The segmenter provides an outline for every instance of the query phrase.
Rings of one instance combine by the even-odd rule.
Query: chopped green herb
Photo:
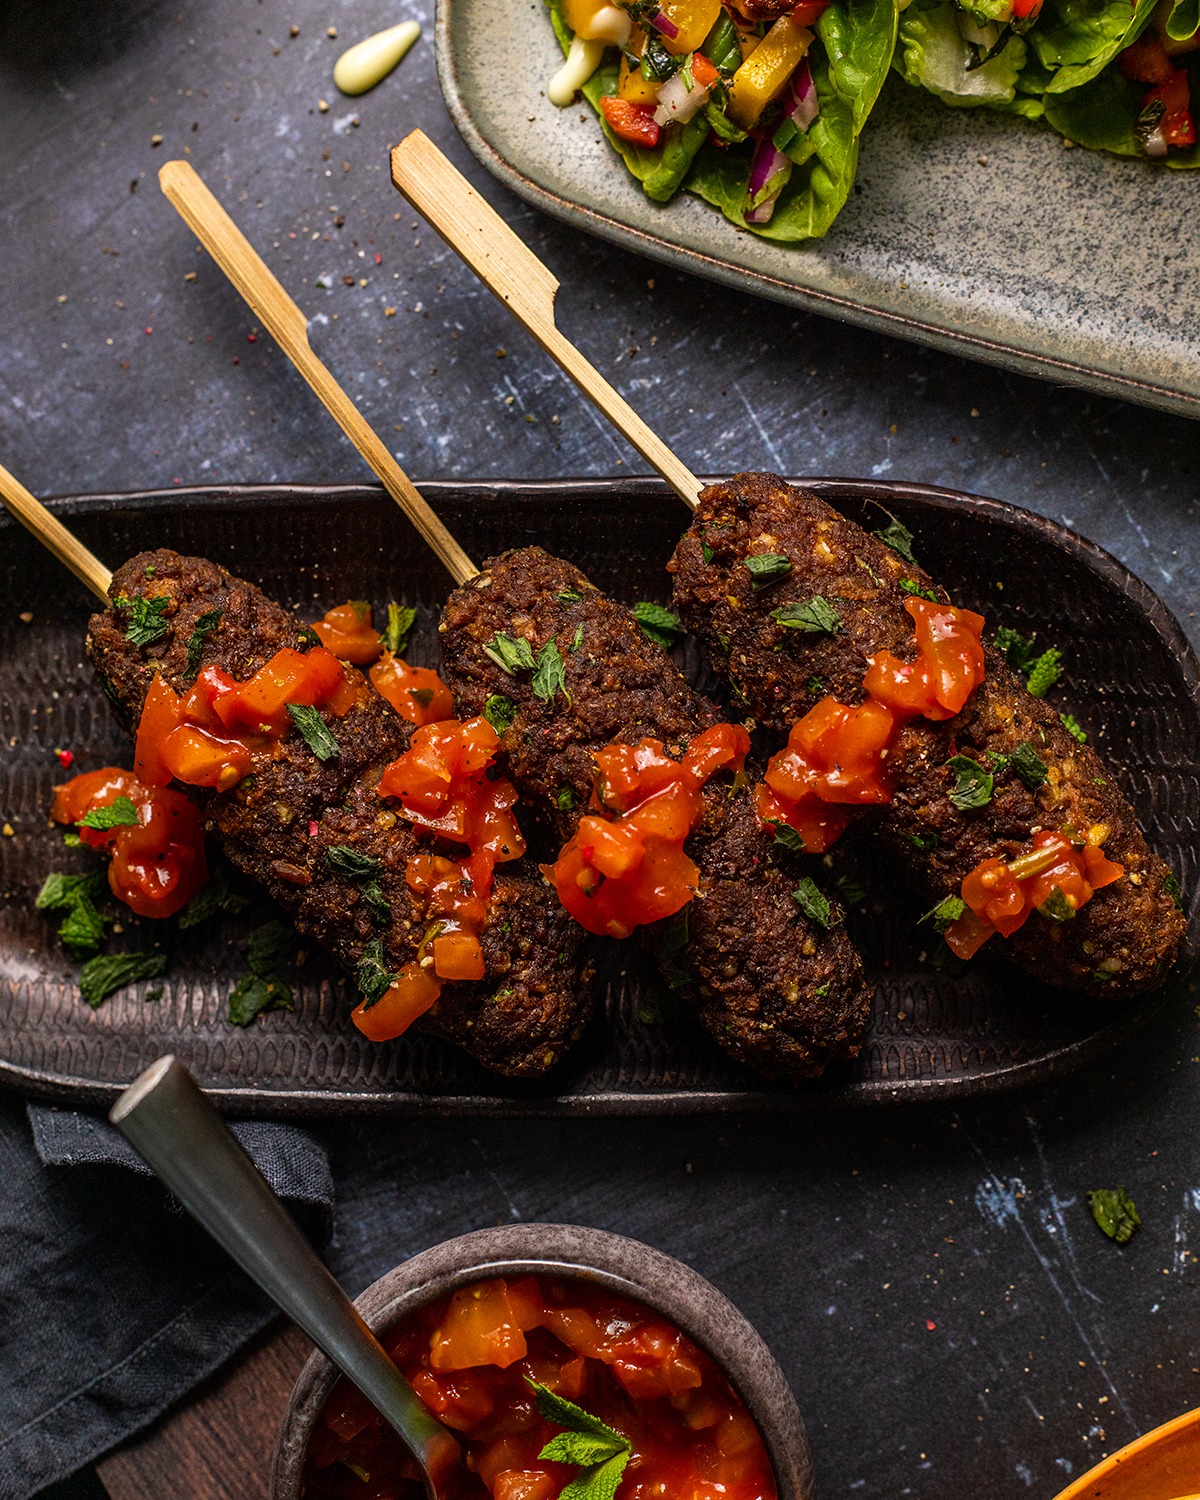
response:
[[[1076,915],[1076,910],[1060,886],[1055,886],[1048,897],[1037,909],[1043,918],[1054,923],[1059,923],[1073,919]]]
[[[677,960],[689,943],[688,913],[685,907],[676,915],[667,928],[656,955],[660,970],[667,981],[675,990],[692,984],[692,977],[678,965]]]
[[[803,838],[799,831],[780,819],[767,819],[768,824],[775,829],[773,847],[779,847],[793,853],[805,853],[806,846]]]
[[[581,623],[577,628],[571,644],[568,649],[571,654],[576,653],[580,648],[583,642],[584,634],[584,627]]]
[[[580,594],[572,590],[565,590],[558,593],[555,597],[560,601],[565,603],[580,602],[582,598]]]
[[[319,710],[314,707],[288,703],[286,708],[305,742],[320,761],[325,762],[340,755],[340,746],[326,724]]]
[[[1023,672],[1027,670],[1034,660],[1034,648],[1032,640],[1024,637],[1018,632],[1006,626],[1000,626],[995,635],[995,647],[1015,670]]]
[[[646,601],[640,601],[633,606],[632,612],[644,634],[654,643],[668,650],[686,633],[678,616],[662,606]]]
[[[770,553],[756,556],[750,556],[745,559],[745,565],[751,576],[753,592],[757,592],[782,578],[792,571],[792,563],[786,555]]]
[[[879,540],[896,552],[913,567],[919,566],[911,549],[913,534],[889,512],[885,510],[885,514],[889,515],[890,525],[873,533]]]
[[[1040,656],[1031,668],[1028,679],[1028,690],[1033,697],[1042,698],[1059,681],[1063,674],[1063,670],[1060,664],[1062,652],[1055,648],[1050,648]]]
[[[706,565],[710,565],[713,561],[714,557],[713,551],[705,541],[701,541],[701,547],[703,560]]]
[[[83,841],[78,834],[72,831],[63,835],[63,842],[66,847],[71,848],[83,847]]]
[[[1098,969],[1091,971],[1090,978],[1096,982],[1106,982],[1110,981],[1114,978],[1114,974],[1104,970]]]
[[[216,630],[225,611],[218,609],[214,609],[203,614],[198,618],[187,644],[187,658],[185,671],[187,676],[195,676],[199,669],[201,655],[204,643],[209,634]]]
[[[487,699],[484,706],[483,715],[487,722],[502,736],[510,726],[517,713],[517,705],[510,699],[503,695],[493,694]]]
[[[273,975],[265,976],[251,973],[243,977],[229,997],[228,1019],[231,1024],[247,1028],[257,1016],[272,1010],[293,1008],[293,995],[291,987]]]
[[[560,1491],[559,1500],[612,1500],[632,1452],[628,1440],[595,1416],[556,1394],[535,1380],[525,1377],[527,1383],[535,1392],[538,1412],[546,1420],[567,1430],[555,1435],[541,1450],[539,1459],[577,1465],[581,1471]]]
[[[226,865],[222,862],[211,865],[210,880],[191,900],[179,915],[179,928],[186,929],[196,926],[214,916],[220,911],[236,914],[246,909],[251,903],[251,898],[237,892],[231,887]]]
[[[807,917],[827,930],[831,924],[832,910],[830,903],[820,891],[811,877],[805,877],[791,895]]]
[[[169,626],[163,616],[171,604],[171,596],[165,595],[150,599],[139,595],[131,596],[119,595],[114,602],[118,608],[128,612],[130,617],[126,632],[127,639],[137,647],[152,644],[167,634]]]
[[[96,873],[77,875],[54,872],[47,876],[35,900],[35,909],[54,911],[71,909],[81,893],[93,900],[99,895],[105,883],[103,875]]]
[[[535,664],[532,648],[526,639],[517,639],[502,633],[497,633],[490,644],[483,648],[486,655],[509,676],[515,675],[519,671],[534,670]]]
[[[1181,913],[1184,909],[1180,883],[1173,873],[1168,872],[1163,881],[1163,887]]]
[[[561,690],[569,708],[572,695],[567,691],[563,659],[555,643],[551,638],[540,649],[537,657],[536,670],[531,682],[531,689],[534,695],[549,706]]]
[[[1048,769],[1030,743],[1026,741],[1021,743],[1007,758],[1008,766],[1029,790],[1035,790],[1046,781]]]
[[[830,604],[821,596],[817,595],[806,601],[793,601],[771,612],[770,618],[786,628],[812,633],[838,634],[841,628],[840,618]]]
[[[1087,734],[1072,715],[1064,714],[1059,716],[1066,731],[1081,744],[1086,744],[1088,740]]]
[[[319,635],[309,626],[304,626],[299,633],[298,649],[305,654],[310,650],[322,644]]]
[[[820,678],[814,675],[809,678],[806,684],[806,690],[810,695],[817,696],[822,695],[824,690],[823,684]]]
[[[910,834],[904,835],[919,852],[928,852],[937,847],[940,842],[939,836],[935,831],[925,834]]]
[[[377,923],[386,926],[390,925],[392,918],[391,906],[378,880],[372,880],[361,886],[362,896]]]
[[[938,602],[936,594],[931,590],[922,590],[916,580],[903,577],[900,581],[900,588],[909,595],[921,598],[934,603]]]
[[[251,970],[261,977],[269,977],[280,964],[288,960],[295,948],[296,936],[291,928],[276,920],[272,920],[253,930],[248,938],[248,960]]]
[[[558,789],[554,803],[559,811],[566,811],[573,809],[577,803],[576,791],[569,785],[564,785]]]
[[[326,865],[337,874],[341,875],[353,880],[372,878],[378,874],[382,867],[380,861],[376,857],[363,853],[349,845],[338,845],[327,848],[325,855]]]
[[[393,982],[395,976],[385,968],[382,941],[378,937],[366,946],[356,967],[355,975],[358,986],[364,997],[364,1009],[369,1009],[381,999]]]
[[[73,958],[80,960],[92,957],[105,946],[107,939],[105,928],[113,923],[114,919],[98,911],[93,903],[93,893],[81,887],[75,893],[71,908],[59,928],[60,940]]]
[[[412,701],[422,708],[428,708],[435,692],[431,687],[406,689]]]
[[[933,908],[918,920],[922,923],[928,921],[932,922],[939,934],[943,933],[966,911],[966,902],[959,896],[952,894],[947,896]]]
[[[877,574],[865,560],[855,555],[855,560],[858,565],[867,572],[878,587],[882,588],[886,586],[883,579]]]
[[[114,992],[142,979],[159,977],[166,971],[167,957],[165,953],[134,952],[96,957],[88,961],[81,971],[79,982],[81,995],[91,1008],[96,1009]]]
[[[948,794],[952,805],[961,812],[984,807],[991,801],[994,787],[994,777],[979,762],[960,754],[947,761],[946,765],[956,773],[957,779],[956,785]]]
[[[813,991],[814,998],[827,998],[829,994],[831,986],[829,982],[827,982]]]
[[[1115,1189],[1102,1189],[1087,1193],[1094,1220],[1105,1235],[1119,1244],[1127,1243],[1141,1223],[1140,1217],[1132,1200],[1123,1185]]]
[[[395,656],[401,656],[406,648],[416,619],[416,609],[391,602],[388,606],[388,622],[380,638],[385,650]]]
[[[113,802],[102,807],[93,809],[78,820],[78,826],[98,831],[102,831],[123,826],[137,826],[139,822],[138,812],[128,796],[117,796]]]
[[[143,1000],[148,1003],[161,1000],[164,993],[164,987],[160,986],[148,991],[144,992]]]

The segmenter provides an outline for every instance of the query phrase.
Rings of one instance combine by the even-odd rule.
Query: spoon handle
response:
[[[119,1098],[109,1117],[176,1197],[232,1257],[371,1401],[409,1446],[423,1469],[431,1498],[437,1492],[432,1478],[459,1452],[450,1434],[430,1413],[381,1346],[182,1062],[168,1055],[147,1069]]]

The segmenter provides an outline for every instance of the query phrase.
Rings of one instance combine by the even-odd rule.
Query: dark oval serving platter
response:
[[[76,1105],[104,1105],[160,1054],[175,1052],[223,1108],[243,1114],[286,1116],[351,1111],[558,1115],[809,1109],[977,1093],[1047,1079],[1122,1041],[1184,982],[1192,951],[1160,992],[1125,1004],[1050,990],[985,952],[956,978],[923,961],[929,938],[901,894],[860,908],[850,918],[874,987],[874,1017],[859,1059],[799,1088],[767,1083],[734,1063],[669,1000],[639,954],[609,944],[602,955],[599,1013],[580,1043],[554,1073],[534,1084],[498,1079],[451,1046],[421,1036],[375,1046],[353,1029],[346,980],[315,951],[286,975],[296,1004],[239,1030],[225,1020],[229,993],[245,970],[246,921],[222,917],[184,932],[120,935],[171,946],[167,976],[120,991],[94,1012],[82,1000],[53,918],[35,911],[34,897],[49,870],[95,868],[94,856],[68,849],[45,817],[53,785],[65,778],[54,750],[73,750],[73,772],[130,760],[130,747],[86,664],[83,648],[90,598],[21,527],[4,518],[0,813],[14,834],[0,838],[0,1079],[38,1097]],[[1149,588],[1106,552],[1045,518],[987,499],[914,484],[832,480],[803,481],[856,521],[877,529],[886,509],[911,529],[921,561],[963,605],[1064,650],[1066,676],[1053,701],[1078,719],[1120,775],[1151,841],[1182,881],[1195,931],[1195,843],[1200,814],[1200,667],[1178,624]],[[311,619],[349,597],[403,600],[419,609],[412,660],[435,666],[437,616],[449,582],[379,487],[272,485],[64,498],[51,507],[109,565],[156,545],[212,557]],[[532,542],[572,559],[617,599],[670,601],[664,565],[688,516],[659,480],[424,484],[423,493],[475,559]],[[694,641],[677,648],[691,678],[711,689]]]

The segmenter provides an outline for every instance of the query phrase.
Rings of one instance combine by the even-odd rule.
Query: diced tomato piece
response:
[[[1043,4],[1043,0],[1013,0],[1013,19],[1033,21],[1037,19]]]
[[[184,794],[168,789],[154,789],[152,793],[144,787],[137,827],[118,827],[108,874],[110,887],[115,895],[140,915],[155,918],[166,918],[181,910],[208,881],[201,812]]]
[[[420,726],[448,719],[453,716],[453,700],[449,689],[435,671],[408,666],[403,660],[386,653],[368,672],[372,684],[401,717]]]
[[[484,1365],[495,1365],[504,1369],[527,1355],[527,1341],[510,1305],[505,1280],[497,1278],[454,1293],[441,1322],[431,1338],[430,1367],[436,1371],[456,1371]]]
[[[338,660],[323,647],[315,647],[306,654],[287,648],[281,649],[248,681],[240,685],[237,692],[217,699],[214,706],[227,730],[278,735],[288,732],[293,725],[286,705],[318,706],[333,695],[342,683],[345,674]]]
[[[1100,889],[1120,879],[1124,873],[1124,867],[1118,863],[1108,860],[1101,848],[1088,844],[1083,850],[1086,878],[1093,890]]]
[[[478,937],[468,933],[453,933],[439,936],[433,942],[434,971],[440,979],[458,981],[483,979],[485,972],[485,960]]]
[[[660,132],[660,128],[653,118],[654,106],[608,96],[600,98],[601,109],[607,123],[616,135],[634,145],[649,149],[657,144]]]
[[[134,759],[134,769],[138,780],[149,787],[165,787],[170,783],[172,773],[165,764],[161,755],[163,741],[179,725],[181,709],[179,697],[160,674],[156,674],[147,693],[138,727]]]
[[[1118,60],[1119,71],[1129,79],[1154,84],[1166,83],[1175,71],[1175,67],[1167,53],[1160,37],[1152,32],[1147,32],[1119,53]]]
[[[720,75],[715,65],[703,54],[695,51],[692,56],[691,64],[692,74],[694,82],[702,87],[709,88],[719,81]],[[813,0],[822,10],[831,0]]]
[[[492,1485],[493,1500],[553,1500],[560,1490],[561,1485],[554,1475],[545,1470],[512,1469],[496,1472]]]
[[[702,784],[720,769],[732,765],[734,769],[740,771],[750,747],[749,735],[744,728],[730,724],[719,724],[705,731],[690,742],[682,760],[683,767]]]
[[[495,1403],[484,1381],[478,1372],[468,1370],[445,1376],[438,1376],[429,1371],[421,1371],[411,1377],[411,1384],[424,1403],[448,1426],[457,1431],[467,1431],[492,1413]]]
[[[184,724],[173,730],[159,748],[159,759],[170,774],[186,784],[228,790],[252,770],[253,759],[249,750],[237,739],[213,736],[204,730]]]
[[[435,1003],[441,993],[442,983],[431,969],[426,969],[416,962],[410,962],[400,971],[395,981],[376,1003],[370,1004],[365,1000],[352,1011],[351,1018],[357,1028],[372,1041],[388,1041],[402,1034]]]
[[[1142,99],[1142,110],[1156,101],[1161,101],[1165,109],[1159,126],[1168,145],[1181,146],[1193,144],[1196,139],[1195,127],[1190,110],[1190,94],[1187,70],[1180,68],[1172,73],[1169,78],[1150,90]]]
[[[379,634],[372,628],[370,604],[365,601],[353,601],[328,611],[323,620],[315,623],[312,627],[324,647],[340,660],[359,666],[368,665],[378,660],[383,649]]]

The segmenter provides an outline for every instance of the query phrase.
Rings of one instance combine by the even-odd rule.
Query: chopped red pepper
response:
[[[648,103],[640,103],[607,96],[600,99],[600,105],[606,121],[615,134],[632,144],[648,149],[657,145],[661,127],[654,121],[655,106]]]
[[[702,87],[710,88],[719,81],[720,75],[715,65],[703,54],[696,52],[692,54],[691,69],[694,82]],[[821,10],[829,4],[831,0],[814,0]]]
[[[147,787],[128,771],[110,767],[78,776],[56,788],[51,818],[61,824],[77,823],[91,811],[110,806],[121,797],[130,799],[139,821],[103,829],[80,828],[80,838],[92,847],[111,853],[108,876],[113,893],[139,915],[163,919],[182,909],[208,881],[202,816],[199,809],[182,793],[168,789]]]
[[[1024,20],[1031,23],[1037,19],[1043,4],[1043,0],[1013,0],[1012,13],[1014,20]]]
[[[69,750],[60,749],[56,749],[54,753],[63,769],[69,769],[73,763],[74,759],[73,753]]]
[[[1181,68],[1171,74],[1169,78],[1146,93],[1142,100],[1142,110],[1157,101],[1162,101],[1164,111],[1158,126],[1168,146],[1184,146],[1194,144],[1196,140],[1196,130],[1190,108],[1190,93],[1187,70]]]

